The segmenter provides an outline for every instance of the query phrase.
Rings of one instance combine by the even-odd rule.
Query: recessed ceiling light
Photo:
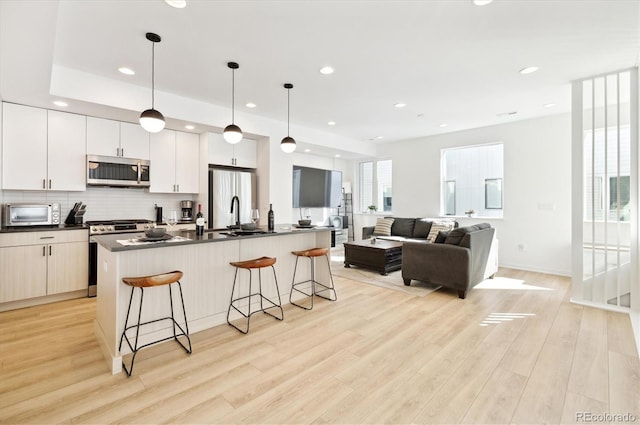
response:
[[[438,126],[442,128],[449,126],[447,125],[449,124],[444,123],[442,123]]]
[[[60,107],[67,107],[68,105],[68,103],[63,101],[57,100],[58,101],[53,101],[53,104]]]
[[[384,138],[384,136],[378,136],[375,138],[379,140]]]
[[[337,158],[341,157],[341,155],[339,154],[335,154],[336,159]]]
[[[188,124],[190,125],[185,125],[185,128],[189,130],[194,130],[195,128],[195,126],[193,125]]]
[[[246,105],[246,107],[251,108],[255,108],[257,105],[256,104],[252,102],[248,102]]]
[[[473,3],[478,6],[483,6],[491,3],[494,0],[473,0]]]
[[[303,152],[307,153],[311,152],[311,149],[308,148],[303,150],[305,151]]]
[[[394,104],[394,107],[398,108],[402,108],[406,106],[406,104],[404,103],[398,103]]]
[[[166,3],[172,7],[182,9],[180,8],[185,8],[187,3],[186,0],[165,0]]]
[[[123,74],[128,75],[135,75],[135,71],[127,67],[121,67],[117,69],[119,70],[118,71]]]
[[[336,122],[334,121],[329,121],[327,124],[330,126],[335,126],[336,124]]]
[[[325,75],[329,75],[333,73],[335,69],[330,66],[324,66],[318,71],[322,74]]]
[[[531,66],[523,68],[519,72],[522,74],[530,74],[535,72],[538,71],[539,68],[535,66]]]
[[[556,106],[556,104],[554,103],[549,103],[542,105],[546,108],[550,108]]]

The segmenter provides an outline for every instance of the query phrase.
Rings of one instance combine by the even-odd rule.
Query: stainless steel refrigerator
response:
[[[257,196],[256,192],[257,184],[257,178],[255,172],[249,171],[240,171],[227,168],[209,167],[209,190],[208,219],[209,227],[215,229],[222,229],[228,226],[235,224],[235,213],[231,213],[231,207],[233,196],[239,197],[240,215],[240,223],[251,223],[251,210],[257,208]]]

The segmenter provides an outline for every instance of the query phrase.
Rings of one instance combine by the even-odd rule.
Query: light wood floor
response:
[[[253,317],[250,334],[245,337],[226,325],[192,335],[194,353],[189,357],[174,343],[165,343],[140,352],[132,378],[108,373],[93,333],[95,299],[82,299],[0,313],[0,423],[53,423],[76,424],[111,423],[494,423],[576,423],[578,412],[632,414],[640,422],[640,368],[628,316],[569,304],[570,281],[564,277],[501,269],[498,276],[519,280],[538,288],[525,290],[473,289],[463,301],[452,291],[440,290],[422,297],[337,278],[338,302],[318,300],[312,312],[286,306],[284,323],[261,314]]]

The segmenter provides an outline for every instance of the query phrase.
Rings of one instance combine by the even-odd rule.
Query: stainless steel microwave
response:
[[[98,186],[137,187],[150,187],[150,161],[146,160],[129,158],[87,155],[87,185]]]
[[[3,210],[3,227],[60,225],[60,203],[43,204],[21,203],[14,203],[12,204],[5,204]]]

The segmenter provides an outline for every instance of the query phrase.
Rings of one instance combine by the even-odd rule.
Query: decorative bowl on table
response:
[[[165,235],[166,229],[164,228],[157,227],[155,228],[150,228],[145,230],[145,236],[148,238],[161,238]]]
[[[311,224],[311,220],[309,219],[305,219],[307,220],[298,220],[298,224],[301,226],[310,226]]]

